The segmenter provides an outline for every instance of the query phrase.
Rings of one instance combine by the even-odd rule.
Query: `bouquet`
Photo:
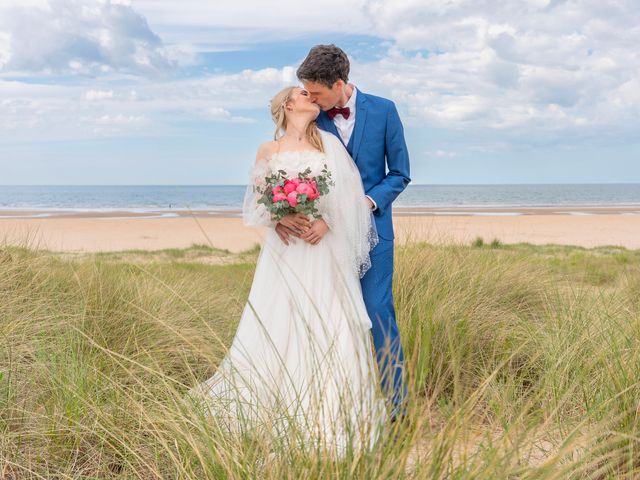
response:
[[[257,204],[263,204],[270,213],[272,220],[278,221],[287,215],[293,213],[300,213],[313,216],[315,218],[321,218],[317,208],[316,200],[329,191],[329,187],[334,185],[330,172],[325,164],[321,174],[316,176],[310,176],[311,172],[310,167],[299,173],[297,177],[288,178],[286,170],[278,170],[269,176],[265,177],[265,182],[260,186],[254,186],[254,191],[259,194]]]

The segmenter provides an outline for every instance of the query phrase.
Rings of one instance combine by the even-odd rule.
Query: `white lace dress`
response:
[[[378,437],[387,414],[379,389],[369,331],[371,324],[363,301],[358,275],[335,255],[344,241],[340,231],[330,230],[316,246],[292,236],[288,247],[279,239],[273,227],[275,223],[265,219],[260,205],[254,205],[255,211],[269,227],[257,263],[250,293],[230,349],[214,375],[190,391],[205,394],[210,413],[233,432],[261,429],[292,440],[299,448],[301,439],[312,448],[319,444],[342,453],[349,444],[354,448],[372,446]],[[326,153],[309,150],[300,152],[281,152],[253,167],[252,179],[258,182],[268,171],[285,170],[290,177],[310,166],[313,175],[319,174],[327,160]],[[330,225],[339,213],[331,210],[337,203],[324,202],[320,197],[319,209]]]

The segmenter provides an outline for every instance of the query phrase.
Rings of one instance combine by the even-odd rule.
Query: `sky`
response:
[[[196,0],[0,0],[0,185],[182,185],[245,184],[259,144],[273,138],[274,127],[269,114],[269,100],[282,86],[299,84],[294,72],[313,45],[334,43],[346,51],[351,61],[350,81],[362,91],[392,99],[399,109],[410,154],[412,184],[593,183],[640,183],[640,2],[633,0],[327,0],[321,2],[241,0],[231,2]]]

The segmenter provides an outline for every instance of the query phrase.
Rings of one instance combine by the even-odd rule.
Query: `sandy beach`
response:
[[[4,244],[26,244],[54,251],[77,252],[117,251],[135,249],[152,250],[170,248],[185,248],[195,244],[205,244],[235,252],[243,251],[261,243],[267,230],[244,227],[238,211],[164,211],[139,213],[129,212],[91,212],[13,211],[0,211],[0,241]],[[534,208],[469,209],[394,208],[394,223],[397,242],[427,241],[433,243],[468,243],[480,236],[487,242],[497,239],[504,243],[560,244],[592,247],[608,245],[640,249],[640,209],[636,207],[583,207],[577,208],[538,207]]]

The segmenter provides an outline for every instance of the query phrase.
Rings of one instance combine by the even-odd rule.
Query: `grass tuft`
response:
[[[204,420],[184,400],[187,389],[212,375],[230,343],[248,295],[259,247],[236,255],[203,245],[152,252],[134,251],[105,254],[66,255],[23,247],[0,246],[0,471],[5,478],[381,478],[534,478],[538,479],[635,478],[640,475],[640,437],[638,401],[640,394],[640,252],[613,247],[590,249],[562,246],[505,245],[494,239],[488,246],[480,237],[469,246],[416,244],[396,246],[394,291],[398,320],[405,348],[410,395],[409,418],[371,452],[336,461],[317,453],[286,448],[259,438],[230,439]]]

